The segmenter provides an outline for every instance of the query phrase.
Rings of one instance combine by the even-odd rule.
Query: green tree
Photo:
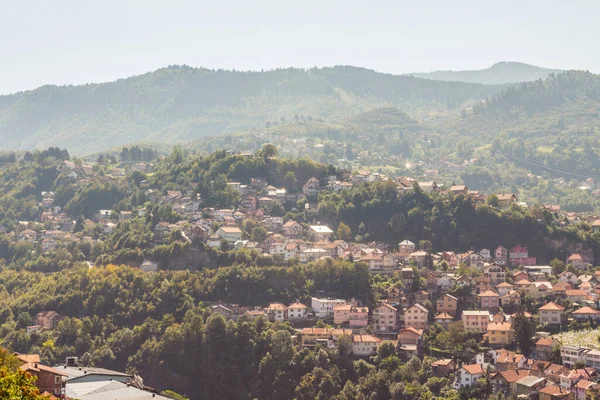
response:
[[[352,240],[352,234],[351,230],[349,226],[342,222],[341,221],[336,232],[336,237],[341,240],[348,241]]]
[[[84,230],[85,226],[85,221],[83,216],[81,214],[76,220],[75,225],[73,231],[76,232],[81,232]]]
[[[493,194],[492,194],[487,197],[486,202],[489,206],[497,208],[499,208],[499,200],[497,195]]]
[[[528,354],[532,349],[534,345],[533,338],[535,334],[535,326],[533,322],[528,318],[524,315],[524,311],[523,307],[519,307],[518,311],[512,320],[512,328],[514,332],[515,340],[518,347],[524,354]]]

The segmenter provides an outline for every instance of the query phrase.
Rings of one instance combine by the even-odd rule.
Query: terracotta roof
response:
[[[478,294],[477,297],[500,297],[497,293],[490,290],[487,290],[482,293]]]
[[[501,371],[497,373],[502,376],[503,379],[509,383],[512,383],[517,381],[525,377],[529,376],[529,370],[520,369],[518,370],[513,370]]]
[[[474,375],[483,374],[484,372],[483,368],[481,364],[472,364],[470,365],[463,365],[462,368],[463,369],[469,373],[470,375]]]
[[[497,197],[499,201],[506,200],[510,200],[514,195],[515,199],[517,197],[513,194],[496,194]]]
[[[417,303],[415,304],[411,307],[409,308],[413,308],[415,307],[419,309],[420,311],[424,312],[428,312],[428,309],[421,305]]]
[[[571,261],[581,261],[582,259],[582,257],[578,254],[573,254],[566,260]]]
[[[353,335],[353,342],[358,343],[376,343],[381,341],[381,340],[371,335]]]
[[[595,314],[600,314],[600,312],[591,308],[592,307],[585,306],[573,311],[573,313],[571,314],[577,315],[581,315],[592,314],[597,315]]]
[[[577,381],[576,387],[580,389],[586,389],[591,386],[595,384],[596,383],[583,379],[578,382]]]
[[[346,329],[334,328],[333,330],[332,328],[331,334],[334,336],[348,334],[346,335],[351,335],[352,333],[352,329]]]
[[[322,328],[311,327],[307,328],[303,328],[301,332],[302,334],[306,334],[325,335],[331,333],[331,330],[327,328]]]
[[[280,303],[271,303],[268,308],[269,310],[278,311],[284,311],[286,308],[286,306]]]
[[[572,290],[566,290],[565,292],[567,296],[587,296],[588,294],[586,291],[582,290],[574,289],[570,289]]]
[[[394,307],[388,303],[382,303],[381,302],[380,307],[386,307],[394,311],[397,311],[397,309],[398,308]]]
[[[417,329],[411,326],[408,326],[400,331],[400,332],[404,331],[408,331],[417,334],[418,336],[422,336],[423,334],[423,330],[421,329]]]
[[[541,337],[536,343],[536,345],[543,346],[550,346],[553,344],[554,340],[552,337]]]
[[[231,233],[240,233],[242,232],[239,227],[223,226],[219,229],[221,229],[224,231],[222,232]]]
[[[433,366],[446,366],[450,364],[450,363],[454,361],[451,359],[441,359],[436,361],[431,364]]]
[[[490,331],[510,331],[511,329],[511,323],[509,322],[503,322],[499,323],[493,322],[488,324],[487,330]]]
[[[38,354],[23,354],[15,353],[16,357],[23,362],[28,363],[40,363],[40,358]]]
[[[507,282],[502,282],[494,287],[499,288],[511,288],[515,286]]]
[[[565,308],[553,302],[550,302],[539,308],[539,310],[550,311],[561,311],[565,310]]]
[[[452,316],[446,313],[441,313],[437,315],[436,315],[434,319],[455,319]]]
[[[305,309],[308,307],[302,303],[296,302],[287,307],[289,309]]]
[[[517,285],[530,285],[531,283],[532,282],[527,279],[522,279],[515,284]]]
[[[499,352],[498,350],[497,362],[499,363],[503,363],[512,362],[517,363],[521,361],[524,357],[524,355],[515,353],[507,350],[500,350]]]
[[[539,390],[539,392],[537,393],[543,394],[547,394],[553,396],[565,396],[565,397],[572,393],[571,392],[571,391],[555,385],[549,385]]]

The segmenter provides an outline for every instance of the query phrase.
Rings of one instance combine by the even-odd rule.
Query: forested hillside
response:
[[[65,146],[75,153],[86,153],[144,140],[157,142],[198,139],[205,136],[261,128],[291,120],[297,115],[330,121],[341,119],[381,106],[395,106],[420,113],[440,109],[458,108],[466,101],[485,98],[499,91],[501,87],[449,82],[437,82],[409,77],[391,75],[354,67],[340,67],[306,70],[289,68],[265,72],[218,71],[175,66],[110,83],[60,87],[47,86],[31,91],[0,97],[0,134],[3,138],[2,149],[45,148],[49,146]]]

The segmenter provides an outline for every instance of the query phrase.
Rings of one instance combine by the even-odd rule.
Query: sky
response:
[[[143,73],[174,64],[184,64],[198,67],[246,70],[343,65],[353,65],[396,74],[437,70],[457,70],[486,68],[499,61],[518,61],[550,68],[587,70],[600,74],[600,55],[598,51],[600,2],[579,0],[431,1],[347,0],[343,1],[227,0],[216,1],[150,0],[0,0],[0,95],[31,89],[47,84],[78,84],[109,81]]]

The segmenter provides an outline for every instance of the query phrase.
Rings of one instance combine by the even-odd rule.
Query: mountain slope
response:
[[[109,83],[78,86],[47,86],[31,91],[0,97],[0,149],[27,149],[54,146],[68,147],[71,152],[82,154],[138,141],[168,142],[193,140],[212,135],[262,128],[275,122],[284,122],[298,115],[329,121],[341,120],[377,107],[395,106],[416,114],[456,108],[466,103],[485,98],[503,89],[503,86],[490,86],[452,82],[439,82],[404,76],[396,76],[354,67],[340,67],[305,70],[289,68],[265,72],[218,71],[185,67],[169,67],[145,74]]]
[[[539,79],[545,80],[552,74],[557,74],[563,72],[562,70],[543,68],[523,63],[513,62],[499,62],[486,69],[478,70],[454,71],[437,71],[426,73],[412,73],[408,75],[418,78],[442,81],[467,82],[481,84],[506,84],[535,81]]]

